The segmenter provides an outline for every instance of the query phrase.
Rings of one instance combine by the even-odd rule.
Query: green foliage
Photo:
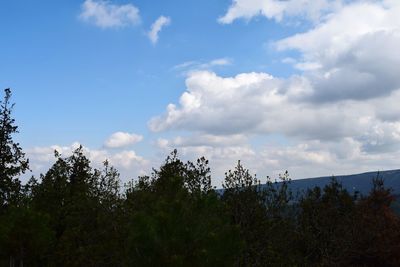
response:
[[[318,186],[309,190],[300,200],[299,228],[301,235],[302,248],[306,263],[310,265],[325,266],[330,266],[342,264],[342,261],[348,257],[354,242],[353,229],[348,226],[353,226],[355,222],[355,213],[356,207],[355,198],[349,194],[335,178],[332,178],[332,182],[321,190]]]
[[[113,168],[105,161],[103,170],[93,170],[90,166],[90,162],[84,155],[82,147],[79,147],[69,158],[63,158],[56,152],[56,162],[48,172],[41,177],[41,182],[32,189],[34,208],[50,216],[50,227],[54,230],[56,237],[56,242],[51,246],[52,256],[49,260],[49,264],[53,265],[84,266],[111,266],[118,261],[119,253],[115,248],[119,246],[118,217],[120,213],[121,201],[119,191],[119,173]]]
[[[272,266],[293,265],[297,256],[295,252],[290,250],[294,243],[296,235],[291,215],[292,210],[289,204],[291,197],[291,193],[288,189],[288,182],[290,182],[287,172],[280,177],[280,183],[274,183],[268,180],[266,185],[262,187],[261,182],[246,169],[243,166],[239,161],[234,171],[227,171],[223,187],[225,190],[222,199],[226,207],[226,211],[232,219],[232,224],[238,227],[242,244],[241,249],[236,257],[235,266]]]
[[[390,207],[394,199],[390,189],[384,187],[384,181],[379,175],[373,179],[373,184],[372,189],[369,195],[361,199],[358,204],[357,217],[357,226],[355,230],[355,244],[351,260],[352,264],[367,266],[400,266],[400,219],[393,211]]]
[[[9,205],[17,202],[19,197],[21,186],[18,175],[28,170],[28,160],[25,159],[25,155],[22,150],[19,144],[13,141],[13,135],[18,132],[18,127],[14,125],[15,121],[11,115],[14,105],[15,104],[10,104],[11,94],[11,89],[4,89],[5,94],[3,99],[0,103],[0,213]]]
[[[132,187],[127,191],[126,206],[128,217],[128,240],[127,255],[129,265],[136,264],[140,266],[228,266],[232,264],[233,256],[237,243],[235,232],[235,228],[230,226],[227,217],[223,216],[223,210],[217,194],[211,188],[209,169],[204,159],[199,159],[196,165],[190,162],[184,163],[177,158],[176,150],[167,159],[164,165],[158,170],[154,170],[152,177],[143,177]]]
[[[9,258],[11,258],[13,262],[24,263],[28,266],[41,266],[41,263],[44,263],[48,254],[48,246],[54,239],[54,234],[47,224],[48,220],[48,216],[34,211],[27,208],[20,207],[18,208],[11,208],[7,214],[3,215],[0,219],[1,224],[0,225],[0,253],[1,265],[4,266],[8,265]]]

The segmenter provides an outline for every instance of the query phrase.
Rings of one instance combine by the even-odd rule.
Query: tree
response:
[[[14,133],[18,133],[18,128],[15,124],[15,121],[12,116],[14,104],[9,103],[12,95],[10,89],[4,89],[5,94],[3,99],[0,103],[0,252],[0,266],[8,262],[11,267],[17,264],[22,266],[24,262],[32,266],[38,266],[32,262],[36,262],[40,261],[38,256],[50,241],[52,235],[51,231],[46,225],[47,217],[35,212],[30,209],[28,202],[27,194],[23,193],[19,175],[24,173],[29,169],[28,162],[19,144],[13,140]]]
[[[184,163],[177,157],[177,153],[175,150],[159,169],[154,171],[152,177],[141,177],[138,182],[127,190],[125,206],[127,233],[126,257],[128,261],[126,266],[231,266],[238,243],[236,229],[229,224],[229,219],[225,214],[218,195],[215,191],[211,189],[210,171],[204,158],[199,159],[195,164],[191,162]]]
[[[294,229],[294,221],[291,217],[289,201],[291,200],[291,193],[288,187],[290,180],[287,172],[279,176],[279,182],[273,182],[267,177],[267,183],[263,186],[258,178],[254,175],[250,174],[249,170],[244,168],[240,161],[232,172],[230,169],[225,175],[223,200],[228,213],[232,219],[232,223],[238,227],[240,231],[240,236],[243,246],[241,250],[237,255],[235,266],[293,266],[295,252],[290,250],[295,236]]]
[[[354,231],[356,236],[355,243],[351,259],[350,264],[360,266],[400,266],[400,219],[391,208],[391,204],[395,199],[391,189],[385,188],[383,179],[378,175],[372,180],[373,185],[372,189],[367,197],[362,198],[357,204],[357,226]]]
[[[4,89],[5,95],[3,101],[1,101],[0,110],[0,213],[7,206],[12,203],[17,201],[21,186],[18,176],[29,169],[28,162],[19,144],[13,140],[13,135],[18,132],[18,127],[14,125],[15,121],[11,115],[14,105],[15,104],[10,104],[11,94],[11,89]]]
[[[347,260],[354,246],[354,242],[355,210],[355,205],[356,195],[352,196],[334,177],[331,182],[322,189],[319,186],[308,190],[301,198],[299,203],[300,213],[298,218],[299,226],[299,231],[301,234],[301,240],[300,249],[304,255],[305,265],[312,266],[349,266]]]

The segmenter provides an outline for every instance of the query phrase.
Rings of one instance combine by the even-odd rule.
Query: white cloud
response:
[[[192,72],[202,70],[211,70],[215,68],[216,67],[220,67],[232,65],[233,61],[232,59],[225,57],[221,57],[223,58],[219,58],[208,61],[187,61],[183,63],[177,65],[173,67],[173,70],[179,71],[185,76]]]
[[[309,85],[306,80],[294,77],[286,81],[275,78],[265,73],[243,73],[233,77],[221,77],[212,72],[206,71],[199,71],[190,73],[186,81],[187,91],[182,94],[178,106],[174,104],[169,104],[165,115],[153,118],[149,123],[150,129],[154,131],[161,131],[171,129],[197,131],[216,135],[262,133],[273,133],[277,132],[292,136],[300,136],[308,139],[312,138],[331,139],[353,134],[358,131],[354,126],[362,126],[359,122],[359,114],[352,111],[352,102],[341,106],[329,105],[315,106],[311,104],[298,102],[297,99],[309,93]],[[352,113],[346,113],[349,109]],[[340,122],[340,127],[336,125]]]
[[[142,141],[143,137],[143,136],[136,134],[132,133],[120,132],[114,132],[105,142],[105,147],[110,148],[119,148],[129,146],[141,141]]]
[[[178,105],[169,104],[165,115],[153,118],[148,124],[153,131],[180,130],[191,132],[191,136],[182,136],[170,139],[159,139],[158,146],[168,151],[176,147],[185,154],[194,156],[207,155],[217,161],[217,173],[223,173],[222,169],[232,166],[233,158],[239,159],[253,155],[250,161],[260,162],[265,159],[273,170],[279,171],[283,168],[293,168],[296,174],[302,177],[327,174],[322,171],[328,171],[333,174],[335,169],[340,170],[340,164],[344,164],[343,171],[347,172],[377,168],[387,168],[395,166],[390,153],[400,153],[400,119],[397,101],[400,101],[400,89],[387,96],[362,101],[354,100],[344,100],[318,104],[308,101],[306,97],[313,92],[313,88],[306,77],[293,77],[287,80],[278,79],[265,73],[243,73],[233,77],[221,77],[210,71],[200,71],[189,74],[186,81],[187,91],[182,94]],[[261,136],[281,136],[290,147],[274,147],[266,153],[258,151],[249,145],[250,140],[255,140]],[[226,155],[228,150],[234,156],[223,162],[223,157],[217,155]],[[264,167],[254,164],[253,169],[266,172]],[[312,164],[316,164],[318,168],[310,170]]]
[[[208,63],[209,66],[224,66],[232,64],[231,60],[227,58],[221,58],[213,60]]]
[[[167,26],[171,23],[171,19],[169,17],[161,16],[152,24],[150,31],[148,32],[148,36],[150,40],[153,44],[156,44],[158,42],[159,36],[160,31],[164,28],[163,27]]]
[[[284,0],[286,1],[278,0],[232,0],[232,3],[225,15],[224,15],[217,20],[223,24],[230,24],[235,20],[241,18],[249,20],[258,16],[263,16],[269,19],[273,19],[277,21],[281,21],[285,18],[298,17],[314,21],[318,21],[323,15],[339,8],[342,4],[342,0]]]
[[[386,5],[378,1],[373,2],[358,2],[347,5],[336,12],[331,14],[327,19],[308,31],[291,36],[277,42],[276,45],[279,50],[298,50],[301,54],[301,59],[293,64],[298,68],[306,71],[304,75],[308,77],[314,85],[313,92],[310,96],[312,100],[317,102],[326,101],[336,101],[348,99],[366,99],[388,95],[393,91],[400,88],[400,77],[397,70],[400,63],[400,57],[397,49],[400,45],[400,21],[397,16],[400,12],[400,6],[388,3]]]
[[[241,145],[247,143],[247,137],[243,135],[237,134],[220,136],[222,135],[200,134],[199,133],[189,136],[178,136],[170,140],[160,138],[157,143],[160,148],[168,147],[172,149],[182,147],[195,147],[204,146],[221,147]]]
[[[129,150],[131,151],[123,151],[115,154],[111,156],[110,160],[111,164],[113,164],[116,166],[120,166],[126,169],[128,169],[133,166],[131,165],[137,164],[141,164],[146,163],[146,160],[136,154],[135,151]]]
[[[79,17],[84,21],[89,22],[99,27],[104,28],[115,28],[138,24],[140,21],[139,9],[131,4],[120,5],[112,4],[108,1],[98,0],[86,0],[82,5],[81,13]]]
[[[398,168],[398,158],[400,155],[400,150],[396,150],[389,153],[372,153],[364,150],[362,142],[350,137],[346,137],[336,141],[328,141],[308,140],[297,142],[293,144],[288,143],[282,144],[272,141],[267,142],[257,147],[254,147],[246,143],[230,144],[215,146],[211,141],[210,145],[205,143],[196,145],[190,144],[177,145],[175,140],[161,139],[159,143],[164,155],[177,148],[180,157],[185,160],[194,160],[200,156],[204,156],[209,159],[213,177],[213,185],[220,187],[224,177],[224,173],[229,169],[233,169],[239,160],[263,181],[269,176],[277,178],[279,174],[287,170],[293,179],[334,175],[349,174],[376,170],[393,169]]]

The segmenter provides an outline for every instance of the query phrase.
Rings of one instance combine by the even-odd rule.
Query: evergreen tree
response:
[[[11,117],[14,104],[10,104],[11,94],[11,89],[4,89],[5,94],[3,99],[0,103],[0,214],[4,209],[5,207],[13,203],[17,202],[21,188],[21,184],[18,176],[28,170],[28,160],[25,159],[25,155],[22,151],[22,149],[19,144],[13,140],[13,135],[18,132],[18,127],[14,125],[15,120]]]
[[[268,176],[266,184],[262,185],[260,180],[254,175],[250,174],[249,170],[244,168],[240,161],[232,172],[230,169],[225,175],[225,180],[223,184],[224,192],[222,199],[234,225],[238,226],[240,230],[240,237],[243,245],[241,250],[236,256],[235,266],[271,266],[294,265],[294,260],[297,255],[295,250],[291,250],[295,239],[294,221],[289,203],[291,199],[291,193],[288,189],[288,184],[290,180],[287,172],[279,177],[280,182],[271,182]]]
[[[318,187],[308,190],[300,200],[299,206],[300,212],[298,219],[299,225],[299,231],[301,235],[300,249],[304,255],[305,265],[314,266],[348,266],[347,260],[351,253],[354,243],[354,228],[356,225],[356,219],[355,215],[356,209],[355,204],[356,196],[350,195],[340,182],[333,178],[331,182],[322,189]]]
[[[385,187],[383,179],[378,175],[372,180],[373,185],[369,195],[361,199],[357,204],[357,210],[356,214],[358,219],[354,229],[355,235],[354,246],[352,252],[351,257],[349,262],[354,265],[361,266],[400,266],[400,219],[391,208],[391,205],[395,199],[391,189]]]
[[[231,266],[234,256],[234,252],[238,245],[237,235],[234,227],[230,226],[228,218],[224,213],[218,195],[211,189],[210,172],[205,159],[199,159],[196,164],[190,162],[184,163],[178,158],[175,150],[158,171],[154,170],[152,177],[141,177],[137,183],[127,190],[125,213],[129,216],[126,220],[128,239],[126,255],[128,266]]]
[[[21,266],[25,264],[29,266],[42,266],[46,261],[49,245],[53,239],[53,232],[48,226],[49,217],[32,209],[31,202],[31,185],[35,183],[33,178],[27,186],[22,186],[20,181],[19,176],[28,170],[28,162],[19,144],[13,140],[14,134],[19,132],[12,115],[14,104],[9,103],[12,95],[10,89],[5,89],[5,94],[0,106],[0,265]]]

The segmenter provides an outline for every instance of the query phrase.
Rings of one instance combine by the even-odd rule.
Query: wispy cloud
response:
[[[150,31],[148,32],[148,36],[150,40],[153,44],[155,44],[157,43],[159,38],[159,34],[163,27],[167,26],[171,23],[171,19],[169,17],[161,16],[152,24]]]
[[[86,0],[82,5],[82,9],[79,16],[81,20],[91,23],[101,28],[117,28],[132,25],[137,25],[140,21],[139,9],[131,4],[119,5],[113,4],[109,1],[95,0]]]
[[[174,70],[182,71],[184,74],[188,74],[190,72],[198,70],[209,70],[213,68],[213,67],[222,66],[227,66],[232,64],[232,59],[224,57],[225,58],[218,58],[213,60],[207,61],[188,61],[174,66],[173,69]]]

